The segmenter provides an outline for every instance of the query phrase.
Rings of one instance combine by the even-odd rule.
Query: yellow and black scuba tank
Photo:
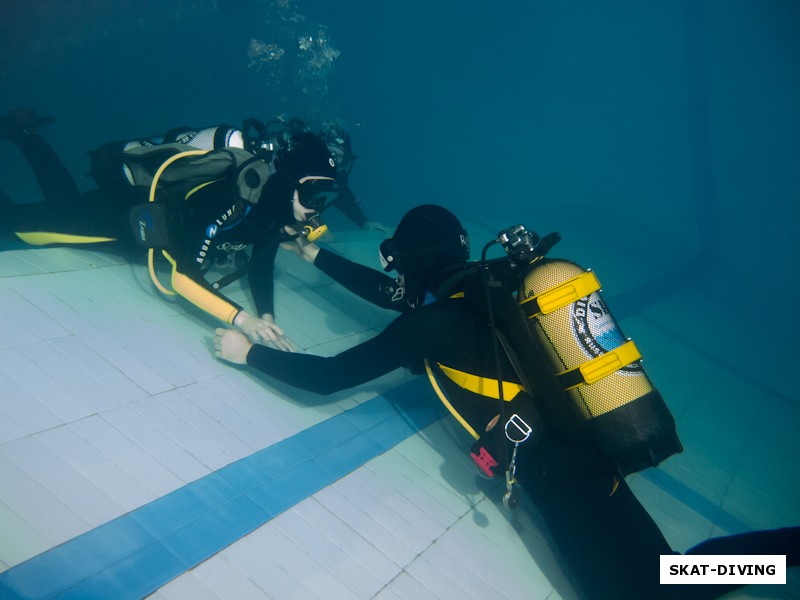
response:
[[[621,474],[626,475],[658,464],[671,455],[682,451],[674,420],[660,393],[654,388],[641,363],[641,356],[634,342],[625,337],[602,297],[600,282],[593,272],[566,260],[545,258],[545,254],[561,237],[553,233],[542,239],[520,225],[501,232],[493,243],[501,243],[517,272],[516,307],[512,307],[507,294],[494,295],[495,300],[490,300],[489,312],[496,315],[496,331],[508,356],[526,387],[550,412],[563,432],[573,435],[588,435],[602,454],[616,464]]]
[[[626,338],[602,297],[600,282],[593,272],[567,260],[542,259],[530,264],[517,295],[531,338],[542,348],[552,375],[557,382],[565,401],[569,402],[587,427],[588,434],[603,454],[617,465],[621,473],[625,475],[656,465],[673,454],[681,452],[682,447],[677,435],[674,420],[660,393],[654,388],[641,363],[641,354],[633,341]]]
[[[671,413],[641,366],[641,356],[633,341],[626,338],[601,296],[600,283],[594,273],[566,260],[544,258],[548,251],[561,237],[557,234],[550,234],[541,239],[520,225],[502,232],[484,248],[480,268],[485,272],[479,287],[474,277],[462,276],[461,288],[476,313],[486,316],[501,346],[528,394],[550,417],[547,421],[567,439],[584,440],[588,437],[602,455],[614,464],[623,476],[654,466],[682,449]],[[495,243],[503,244],[508,259],[486,260],[486,250]],[[502,417],[505,403],[501,402],[500,412]]]

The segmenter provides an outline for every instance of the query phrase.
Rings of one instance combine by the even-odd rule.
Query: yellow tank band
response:
[[[480,438],[479,435],[455,409],[446,398],[438,383],[430,365],[429,361],[425,358],[425,368],[431,384],[435,392],[445,407],[468,432],[476,440]]]
[[[539,314],[548,314],[568,305],[601,289],[600,283],[593,271],[587,271],[568,280],[557,286],[539,294],[523,300],[520,304],[527,316],[531,318]]]
[[[27,244],[37,246],[55,244],[82,244],[103,243],[116,241],[117,238],[91,236],[87,236],[48,232],[24,232],[26,233],[14,232],[19,239]]]
[[[437,363],[442,372],[450,379],[460,387],[474,393],[495,399],[499,399],[499,388],[497,379],[488,378],[460,371]],[[523,386],[516,383],[504,381],[502,389],[503,395],[505,401],[510,401],[519,393],[525,390]]]
[[[559,381],[565,390],[570,390],[580,385],[593,383],[602,379],[624,367],[643,358],[632,340],[628,341],[615,349],[594,358],[572,369],[567,370],[557,375]]]

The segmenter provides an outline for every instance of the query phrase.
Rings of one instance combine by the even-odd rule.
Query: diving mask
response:
[[[305,176],[299,180],[297,188],[300,204],[307,208],[320,212],[335,202],[339,195],[339,188],[335,179],[329,177],[319,176]]]

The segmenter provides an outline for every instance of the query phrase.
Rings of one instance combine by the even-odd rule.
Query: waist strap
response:
[[[457,370],[437,363],[441,371],[445,375],[460,387],[476,394],[500,400],[499,387],[497,379],[489,378],[476,375]],[[503,381],[503,397],[506,401],[510,401],[519,393],[525,389],[521,384],[511,382]]]

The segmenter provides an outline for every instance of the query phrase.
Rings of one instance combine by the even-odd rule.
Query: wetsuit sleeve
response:
[[[313,355],[285,352],[255,344],[248,353],[247,362],[249,366],[295,387],[322,394],[329,394],[367,382],[401,367],[408,367],[425,357],[438,355],[446,345],[454,342],[449,332],[453,331],[453,326],[447,316],[451,314],[430,306],[401,315],[377,336],[334,357],[321,357]]]
[[[259,317],[267,313],[274,315],[274,262],[279,245],[277,239],[273,240],[259,240],[254,243],[252,260],[257,261],[256,265],[249,271],[248,276],[250,286],[257,312]]]
[[[174,291],[202,310],[214,316],[228,324],[232,324],[235,317],[243,308],[239,305],[213,289],[198,270],[184,270],[181,265],[167,253],[164,254],[173,266],[171,284]]]
[[[381,307],[401,311],[405,311],[410,309],[405,299],[403,290],[396,280],[377,270],[355,263],[324,249],[320,250],[313,264],[345,288],[364,299]]]

